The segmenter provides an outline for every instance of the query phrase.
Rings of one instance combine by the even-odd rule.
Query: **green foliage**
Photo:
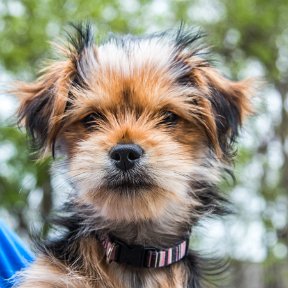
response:
[[[44,159],[38,162],[33,161],[31,155],[27,150],[27,140],[25,134],[14,127],[4,126],[0,126],[0,150],[5,153],[7,158],[4,162],[0,162],[0,205],[9,211],[9,213],[15,217],[17,221],[19,230],[27,231],[29,220],[26,215],[27,211],[29,209],[28,202],[29,193],[38,189],[43,193],[42,189],[48,179],[50,182],[49,169],[50,159]],[[42,216],[46,216],[42,212]]]

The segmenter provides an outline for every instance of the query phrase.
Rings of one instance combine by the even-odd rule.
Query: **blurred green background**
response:
[[[236,163],[236,185],[224,185],[231,200],[235,205],[238,214],[220,220],[205,221],[197,231],[194,244],[204,251],[217,251],[218,254],[231,257],[232,269],[229,287],[242,288],[288,288],[288,282],[288,144],[288,0],[204,0],[200,1],[162,0],[105,0],[57,0],[0,0],[0,85],[5,88],[7,82],[11,80],[32,80],[46,58],[53,57],[49,42],[63,36],[69,22],[91,19],[95,24],[98,40],[109,31],[121,33],[147,33],[175,27],[182,21],[188,25],[201,28],[207,35],[206,41],[214,53],[214,65],[227,76],[235,80],[251,76],[259,77],[265,80],[265,85],[254,99],[257,115],[247,122],[239,143],[239,153]],[[24,238],[28,239],[28,232],[31,225],[37,228],[44,226],[45,220],[52,207],[57,207],[65,196],[63,190],[60,176],[50,176],[49,171],[49,159],[40,163],[35,163],[27,150],[25,134],[20,132],[14,125],[15,121],[14,116],[18,101],[6,95],[0,94],[0,217],[5,219]]]

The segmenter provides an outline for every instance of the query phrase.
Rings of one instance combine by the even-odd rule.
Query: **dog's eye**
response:
[[[87,129],[96,128],[97,124],[97,120],[99,120],[103,119],[103,115],[101,113],[97,112],[93,112],[84,117],[81,121],[81,122],[84,126]]]
[[[171,125],[176,124],[179,119],[179,116],[174,113],[170,111],[166,111],[163,116],[161,123],[164,124],[166,124]]]

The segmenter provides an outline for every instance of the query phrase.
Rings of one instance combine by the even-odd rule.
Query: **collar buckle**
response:
[[[126,264],[131,265],[135,267],[144,267],[145,265],[146,253],[147,249],[143,246],[139,245],[129,245],[124,243],[118,239],[113,239],[113,240],[116,244],[118,246],[117,257],[116,255],[117,261],[117,262]]]

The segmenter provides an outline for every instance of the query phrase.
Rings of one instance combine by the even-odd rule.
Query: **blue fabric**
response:
[[[0,288],[8,288],[13,285],[7,280],[12,276],[18,271],[25,267],[29,262],[33,261],[34,258],[31,252],[27,250],[18,236],[6,226],[4,222],[0,220]]]

